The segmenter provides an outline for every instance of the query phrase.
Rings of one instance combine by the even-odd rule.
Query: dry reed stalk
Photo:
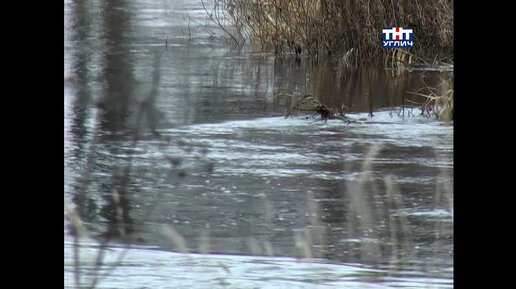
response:
[[[305,52],[309,55],[316,56],[323,54],[343,56],[352,49],[357,51],[356,56],[362,61],[379,61],[389,57],[391,51],[381,47],[381,27],[396,26],[409,26],[415,29],[415,45],[410,51],[422,59],[453,54],[453,0],[423,1],[394,1],[381,0],[359,1],[319,0],[215,0],[215,7],[223,7],[236,30],[235,34],[230,34],[227,29],[223,29],[234,39],[239,39],[235,35],[239,35],[242,45],[248,38],[255,48],[262,51],[269,51],[277,53]],[[214,23],[221,23],[216,18]]]
[[[427,87],[423,88],[429,91],[427,94],[418,92],[413,92],[409,91],[409,93],[416,95],[422,96],[426,99],[422,106],[422,113],[425,114],[430,115],[433,113],[436,118],[443,121],[453,121],[454,105],[454,95],[453,82],[452,78],[447,79],[442,79],[440,84],[436,87]]]

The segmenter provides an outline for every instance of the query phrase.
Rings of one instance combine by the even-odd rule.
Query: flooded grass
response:
[[[436,119],[447,121],[453,121],[454,103],[454,96],[453,81],[450,77],[449,79],[442,79],[441,83],[436,87],[424,87],[420,89],[428,91],[428,95],[420,92],[409,92],[411,93],[425,97],[426,101],[422,105],[422,113],[429,116],[434,115]]]
[[[370,61],[383,62],[392,50],[383,49],[380,44],[381,28],[392,26],[413,27],[415,32],[414,46],[410,51],[417,55],[412,60],[422,63],[421,59],[435,58],[438,54],[443,59],[453,54],[453,1],[443,0],[422,3],[418,2],[395,2],[382,0],[368,1],[338,1],[334,0],[318,1],[304,1],[267,0],[251,2],[239,0],[214,0],[213,11],[208,12],[211,16],[237,44],[242,44],[249,40],[257,50],[277,53],[294,53],[298,55],[305,53],[310,56],[325,55],[332,55],[357,58],[359,63]],[[230,20],[231,25],[223,26],[220,22]]]

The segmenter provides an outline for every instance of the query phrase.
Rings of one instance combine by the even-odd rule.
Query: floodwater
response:
[[[420,104],[426,99],[410,92],[425,93],[430,86],[442,89],[443,80],[451,78],[450,72],[397,72],[375,67],[348,68],[341,60],[323,59],[316,61],[285,55],[280,57],[232,47],[224,40],[224,35],[208,18],[201,1],[65,1],[64,26],[64,178],[65,229],[64,248],[65,288],[75,288],[76,278],[86,287],[99,274],[109,273],[95,285],[99,288],[453,288],[453,125],[421,113]],[[351,123],[335,120],[322,121],[308,114],[285,118],[292,101],[284,95],[310,93],[328,106],[345,108]],[[81,218],[83,238],[76,239],[77,227],[71,226],[75,212]],[[214,2],[206,1],[204,6],[212,12]]]

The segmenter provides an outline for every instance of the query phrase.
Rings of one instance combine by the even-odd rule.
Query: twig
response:
[[[213,18],[213,13],[209,13],[203,1],[204,0],[201,0],[201,5],[202,3],[203,8],[213,22],[219,26],[224,32],[230,36],[237,46],[239,43],[235,37],[229,32],[228,32],[220,22],[219,20],[214,17]]]

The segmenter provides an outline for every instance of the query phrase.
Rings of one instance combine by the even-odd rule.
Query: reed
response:
[[[426,59],[445,58],[453,53],[453,0],[421,1],[394,1],[380,0],[358,1],[320,0],[214,0],[214,10],[224,8],[225,14],[214,14],[226,19],[217,19],[213,21],[218,24],[227,19],[232,25],[232,29],[226,28],[222,29],[236,42],[242,45],[248,40],[256,50],[280,53],[306,54],[311,56],[326,55],[348,56],[352,50],[360,62],[371,61],[381,62],[390,51],[381,47],[382,27],[397,26],[408,26],[414,28],[414,46],[410,51],[419,58]]]
[[[454,111],[454,98],[453,77],[448,79],[442,79],[440,84],[436,87],[424,87],[421,89],[427,91],[424,93],[417,91],[408,93],[421,96],[425,98],[425,100],[422,104],[422,114],[429,116],[434,115],[438,120],[447,121],[453,121]]]

